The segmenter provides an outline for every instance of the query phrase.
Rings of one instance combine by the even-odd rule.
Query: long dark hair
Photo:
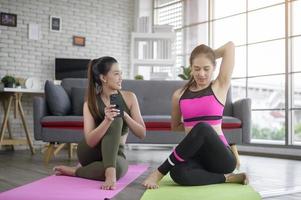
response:
[[[216,61],[215,54],[213,50],[213,49],[206,45],[202,44],[194,48],[190,56],[189,63],[190,61],[191,72],[192,70],[192,66],[193,60],[197,57],[201,55],[205,55],[205,57],[207,57],[212,63],[214,67],[216,65]],[[195,81],[193,76],[191,76],[188,82],[184,85],[183,90],[185,90],[195,84]]]
[[[88,89],[86,94],[85,101],[87,101],[88,107],[94,119],[99,119],[100,115],[98,111],[98,107],[96,101],[96,97],[101,93],[102,89],[102,83],[100,79],[100,75],[107,75],[111,68],[114,63],[118,63],[116,59],[112,57],[106,56],[102,57],[99,57],[101,58],[91,60],[88,65]]]

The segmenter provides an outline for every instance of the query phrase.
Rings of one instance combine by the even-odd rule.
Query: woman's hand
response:
[[[105,107],[104,111],[105,115],[105,119],[110,122],[111,122],[115,119],[113,118],[116,117],[120,112],[121,111],[115,108],[116,105],[110,105],[106,107]]]
[[[127,112],[123,111],[124,115],[123,116],[124,119],[131,118],[131,117]]]
[[[124,110],[124,114],[123,118],[127,124],[133,134],[139,138],[142,139],[146,136],[145,135],[146,130],[144,122],[140,112],[140,110],[137,98],[135,94],[131,92],[124,92],[125,98],[127,102],[131,102],[128,104],[127,105],[129,109],[128,113],[127,114]]]

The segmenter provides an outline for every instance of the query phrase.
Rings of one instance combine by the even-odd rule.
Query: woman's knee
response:
[[[212,129],[211,125],[207,124],[209,123],[204,122],[200,122],[196,124],[192,129],[192,130],[195,129],[199,130],[202,129],[210,129],[211,130]]]
[[[214,130],[213,129],[210,125],[204,122],[200,122],[193,127],[188,135],[191,137],[196,138],[205,136],[207,134],[212,134]]]
[[[114,118],[114,119],[110,125],[108,131],[111,132],[115,132],[120,130],[121,132],[123,124],[123,119],[120,117],[116,117],[118,118]]]
[[[225,174],[230,173],[234,171],[236,167],[237,161],[235,157],[231,157],[227,163],[225,163],[225,172],[224,172]]]
[[[170,175],[174,182],[175,182],[180,185],[189,185],[190,180],[189,179],[187,172],[188,172],[186,168],[184,167],[182,167],[184,166],[180,164],[175,166],[170,170]]]

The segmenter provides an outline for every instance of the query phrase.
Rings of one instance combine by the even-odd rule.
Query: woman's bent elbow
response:
[[[235,45],[233,41],[229,41],[227,44],[228,47],[231,48],[235,48]]]
[[[140,139],[144,139],[146,136],[146,131],[145,129],[142,133],[141,131],[141,135],[140,133],[138,137]]]
[[[91,138],[85,137],[84,139],[87,145],[92,148],[96,145],[95,142],[90,139]]]

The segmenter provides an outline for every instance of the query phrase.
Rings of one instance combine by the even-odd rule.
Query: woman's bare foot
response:
[[[56,175],[60,175],[75,176],[75,171],[81,166],[72,167],[66,166],[60,165],[62,166],[55,166],[53,169],[53,170],[55,174]]]
[[[159,184],[158,184],[160,180],[165,176],[162,174],[157,170],[156,170],[150,174],[147,178],[147,179],[143,181],[142,185],[146,187],[148,189],[155,189],[159,188]]]
[[[106,190],[112,190],[116,189],[116,185],[115,187],[116,181],[116,169],[114,167],[110,167],[106,169],[105,174],[105,181],[101,187],[101,189]]]
[[[242,173],[234,174],[233,173],[225,175],[226,181],[224,182],[233,183],[239,183],[245,185],[247,185],[249,182],[248,177],[246,173]]]

